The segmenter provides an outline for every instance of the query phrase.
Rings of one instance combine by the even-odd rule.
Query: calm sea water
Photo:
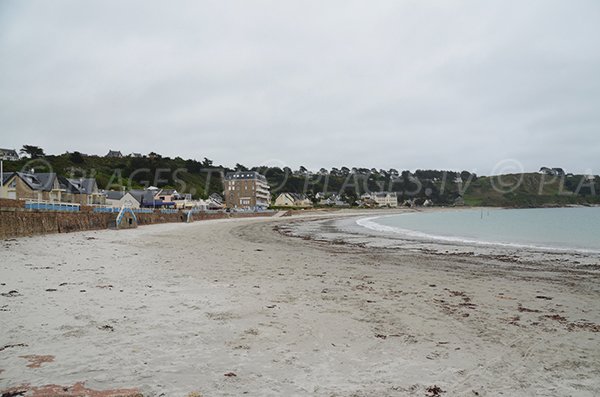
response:
[[[487,209],[446,211],[402,214],[361,219],[357,221],[359,225],[383,232],[399,233],[412,238],[462,243],[488,244],[556,250],[600,252],[600,207],[585,207],[581,208],[520,209]]]

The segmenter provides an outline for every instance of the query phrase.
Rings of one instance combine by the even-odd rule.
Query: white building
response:
[[[106,196],[106,205],[112,207],[119,208],[125,206],[131,208],[140,208],[140,204],[138,200],[129,192],[115,191],[105,191],[104,193]]]
[[[396,192],[374,192],[372,193],[366,193],[361,196],[362,201],[364,202],[370,201],[379,207],[398,207],[398,200]]]
[[[13,149],[4,149],[0,148],[0,160],[11,161],[15,161],[19,160],[19,155],[17,151]]]
[[[275,199],[275,206],[282,207],[300,207],[304,208],[308,207],[312,207],[312,201],[305,196],[307,195],[292,193],[282,193]]]

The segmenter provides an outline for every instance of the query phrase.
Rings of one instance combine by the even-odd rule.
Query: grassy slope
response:
[[[598,194],[598,180],[594,189],[589,189],[585,183],[579,190],[579,194],[575,193],[581,183],[583,176],[577,175],[570,177],[555,177],[533,173],[515,174],[490,177],[480,177],[467,188],[464,198],[467,205],[531,207],[550,205],[586,204],[600,204],[600,198]]]

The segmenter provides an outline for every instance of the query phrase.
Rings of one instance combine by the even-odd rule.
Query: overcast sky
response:
[[[52,154],[74,151],[104,155],[108,149],[201,159],[207,157],[222,165],[304,165],[310,169],[350,166],[408,169],[425,168],[468,170],[487,175],[516,159],[529,172],[543,166],[559,166],[573,172],[600,171],[600,1],[504,1],[382,1],[119,1],[5,0],[0,1],[0,147],[19,148],[24,144],[39,145]]]

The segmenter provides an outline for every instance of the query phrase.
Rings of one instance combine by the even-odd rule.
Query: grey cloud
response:
[[[111,148],[129,152],[161,151],[164,155],[200,158],[206,156],[229,166],[239,162],[254,165],[276,159],[287,165],[314,168],[348,165],[384,168],[437,168],[470,169],[486,174],[503,158],[516,158],[530,171],[545,165],[598,173],[600,79],[596,76],[600,66],[600,5],[594,1],[497,1],[482,2],[384,1],[253,1],[126,2],[116,1],[4,1],[0,7],[0,146],[40,145],[55,154],[69,150],[102,154]]]

